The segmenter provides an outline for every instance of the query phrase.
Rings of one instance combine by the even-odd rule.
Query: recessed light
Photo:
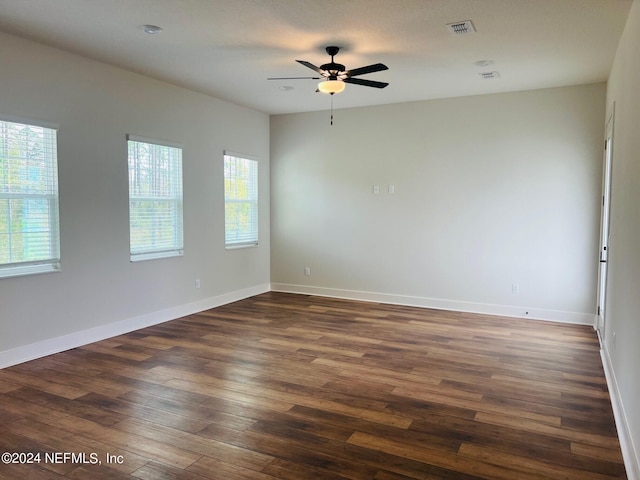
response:
[[[493,61],[489,60],[479,60],[473,63],[477,66],[480,67],[485,67],[490,65],[494,63]]]
[[[163,30],[162,28],[156,25],[146,24],[147,25],[142,25],[140,28],[146,33],[152,35],[154,35],[162,32]]]

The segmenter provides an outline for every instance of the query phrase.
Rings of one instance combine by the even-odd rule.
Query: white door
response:
[[[604,341],[605,331],[606,294],[608,258],[609,254],[610,222],[611,184],[611,177],[613,153],[613,123],[615,106],[607,123],[603,172],[602,201],[599,260],[598,291],[597,318],[597,323],[596,328]]]

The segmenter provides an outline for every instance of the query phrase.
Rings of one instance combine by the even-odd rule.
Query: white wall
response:
[[[272,285],[273,289],[512,315],[589,323],[593,322],[597,273],[597,247],[605,90],[605,84],[592,85],[401,104],[335,111],[335,126],[329,126],[329,112],[281,115],[271,117],[272,200]],[[372,195],[372,186],[380,185],[380,194]],[[512,284],[519,284],[519,294],[512,294]],[[395,194],[387,194],[389,184],[395,185]],[[304,267],[311,267],[311,276],[304,276]]]
[[[5,34],[0,34],[0,114],[45,120],[59,125],[58,137],[62,272],[17,278],[0,279],[0,367],[27,358],[183,314],[269,288],[269,119],[267,115]],[[127,133],[183,143],[185,257],[133,263],[129,262]],[[226,149],[259,157],[260,221],[260,244],[258,248],[224,251],[222,152]],[[195,278],[201,278],[201,289],[194,289]]]
[[[617,411],[618,429],[630,479],[640,479],[640,379],[640,171],[640,58],[639,54],[640,38],[640,0],[633,3],[624,32],[621,38],[608,84],[606,106],[609,115],[615,102],[613,153],[611,222],[605,335],[603,349],[603,357],[610,374],[610,388]]]

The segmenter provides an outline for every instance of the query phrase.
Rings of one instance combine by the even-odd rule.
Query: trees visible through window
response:
[[[59,268],[60,255],[59,236],[59,216],[56,130],[41,126],[0,120],[0,276],[8,276],[51,271]]]
[[[156,141],[128,135],[128,146],[130,243],[131,261],[180,255],[183,253],[183,200],[182,177],[182,150],[179,146],[162,144]]]
[[[224,159],[225,222],[225,246],[230,247],[257,245],[258,241],[258,164],[256,160],[225,152]]]

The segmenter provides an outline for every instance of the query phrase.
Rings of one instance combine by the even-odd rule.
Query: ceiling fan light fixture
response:
[[[318,90],[323,93],[334,95],[335,93],[339,93],[345,90],[346,84],[341,80],[326,80],[318,83]]]

